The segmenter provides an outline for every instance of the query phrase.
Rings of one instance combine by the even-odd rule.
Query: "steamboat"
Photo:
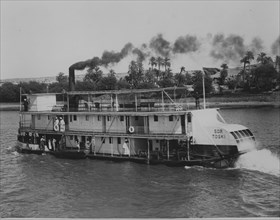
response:
[[[205,98],[204,100],[204,109],[196,108],[189,103],[179,102],[176,93],[183,94],[187,92],[186,87],[127,90],[89,91],[74,91],[75,82],[74,77],[69,74],[69,91],[58,94],[51,93],[37,94],[21,94],[21,102],[20,119],[18,133],[17,150],[22,153],[43,154],[50,154],[58,158],[82,159],[87,158],[97,160],[128,161],[150,164],[164,164],[168,166],[199,166],[221,168],[232,167],[239,156],[244,153],[248,152],[255,143],[254,135],[247,127],[236,124],[227,124],[217,109],[211,109],[205,108]]]

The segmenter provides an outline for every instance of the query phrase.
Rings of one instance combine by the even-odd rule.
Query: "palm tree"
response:
[[[169,68],[171,66],[170,59],[166,57],[163,61],[163,64],[165,68],[165,73],[168,66]]]
[[[184,72],[185,72],[185,67],[183,65],[180,69],[180,74]]]
[[[224,62],[221,66],[222,70],[220,72],[220,83],[221,85],[224,84],[225,80],[228,75],[228,65],[225,63]]]
[[[246,64],[249,64],[249,66],[252,59],[253,61],[254,57],[254,56],[252,52],[251,51],[247,51],[247,52],[244,57],[239,61],[242,63],[244,63],[243,72],[243,83],[245,79],[246,68]]]
[[[273,62],[272,58],[267,56],[266,53],[262,52],[259,54],[258,53],[257,61],[262,64],[264,64],[273,63]]]
[[[157,63],[155,57],[151,57],[150,60],[149,64],[150,64],[152,68],[152,70],[154,66],[157,66]]]
[[[163,63],[163,59],[160,57],[159,56],[156,60],[158,67],[159,72],[160,70],[160,68]]]
[[[265,63],[266,53],[262,52],[259,54],[258,53],[257,62],[264,64]]]

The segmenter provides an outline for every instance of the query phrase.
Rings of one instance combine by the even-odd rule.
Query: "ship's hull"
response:
[[[62,151],[54,151],[50,152],[50,154],[55,156],[56,158],[69,159],[85,159],[86,157],[86,153],[83,151],[71,151],[66,150]]]
[[[229,155],[221,157],[213,157],[205,159],[201,158],[201,159],[179,160],[171,159],[170,160],[166,159],[148,159],[143,157],[131,156],[108,155],[96,154],[88,154],[87,157],[91,159],[102,160],[107,160],[117,162],[123,162],[127,161],[144,164],[157,165],[162,164],[171,167],[197,166],[207,167],[218,168],[226,168],[233,167],[240,154]]]
[[[17,152],[24,154],[32,154],[41,155],[45,153],[48,154],[50,154],[58,158],[71,159],[85,159],[86,157],[86,153],[83,151],[64,150],[56,151],[49,150],[45,145],[45,150],[40,149],[38,144],[28,144],[18,141],[16,148]]]
[[[48,151],[41,149],[40,149],[38,144],[31,144],[23,143],[19,141],[18,140],[16,147],[16,151],[20,153],[27,154],[31,154],[42,155],[44,153],[48,152]]]
[[[39,149],[39,145],[32,145],[24,143],[18,142],[17,149],[18,152],[26,154],[34,154],[41,155],[44,153],[51,154],[57,158],[68,159],[85,159],[87,158],[97,160],[106,160],[116,162],[123,162],[128,161],[143,164],[147,164],[154,165],[161,164],[172,167],[197,166],[219,168],[224,168],[233,167],[235,162],[240,154],[237,150],[236,146],[217,146],[205,145],[207,146],[194,145],[190,146],[191,153],[188,155],[186,148],[183,152],[178,150],[177,154],[169,155],[170,157],[154,155],[152,153],[150,156],[128,155],[114,155],[98,153],[89,153],[85,151],[81,150],[60,150],[52,151],[45,147],[46,150]],[[218,153],[225,152],[225,149],[227,149],[227,154],[222,155]],[[216,151],[220,148],[220,152]],[[195,153],[193,149],[196,149]]]

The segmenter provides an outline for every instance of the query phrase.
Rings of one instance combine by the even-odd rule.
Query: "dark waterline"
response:
[[[22,155],[15,152],[14,148],[18,125],[18,112],[0,112],[1,118],[1,155],[0,159],[1,183],[1,196],[0,209],[1,217],[36,217],[100,218],[105,217],[116,218],[135,217],[148,218],[201,217],[280,217],[280,191],[279,186],[280,176],[279,157],[280,153],[279,146],[279,109],[267,108],[260,109],[226,109],[221,111],[227,122],[243,124],[251,129],[259,142],[258,150],[240,158],[235,169],[220,170],[197,167],[193,168],[171,168],[163,165],[149,166],[129,162],[119,163],[90,160],[68,160],[55,158],[50,155],[41,156],[35,155]]]

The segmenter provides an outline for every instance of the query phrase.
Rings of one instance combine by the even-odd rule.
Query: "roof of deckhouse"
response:
[[[72,91],[66,92],[67,94],[72,95],[83,95],[90,94],[94,95],[109,94],[129,94],[134,93],[134,94],[138,93],[142,93],[159,92],[171,90],[187,90],[187,87],[166,87],[168,88],[163,88],[145,89],[135,89],[117,90],[112,90],[94,91]]]
[[[60,112],[40,111],[34,111],[22,112],[22,114],[31,114],[38,115],[36,114],[45,115],[97,115],[116,116],[128,115],[133,116],[147,116],[152,115],[163,116],[178,115],[182,115],[186,113],[187,112],[191,112],[191,110],[181,111],[170,111],[166,110],[166,111],[123,111],[92,111],[72,112]]]

